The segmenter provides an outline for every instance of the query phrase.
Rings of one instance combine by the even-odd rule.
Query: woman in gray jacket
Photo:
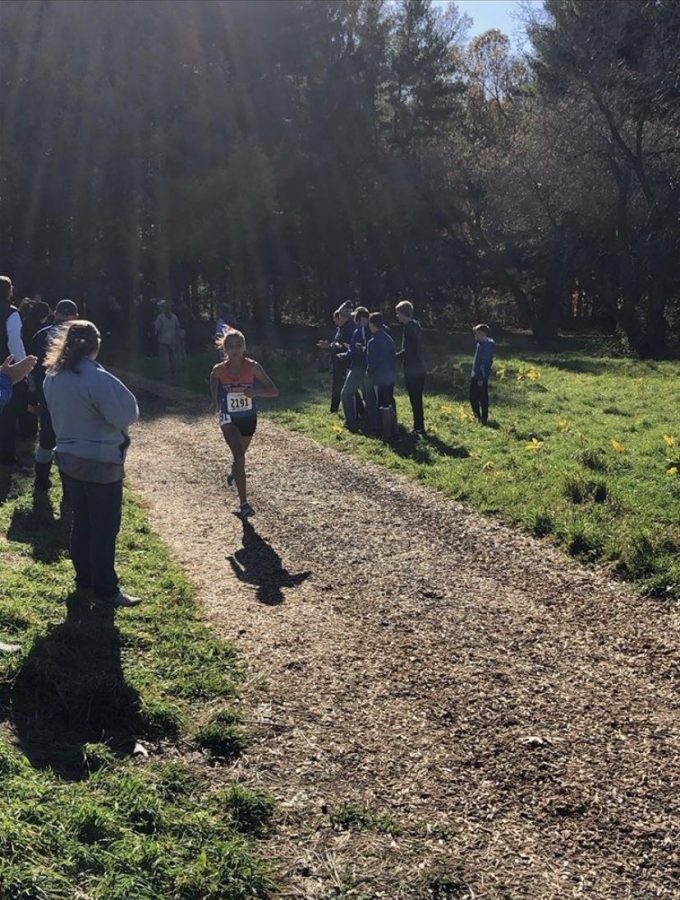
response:
[[[115,567],[115,548],[121,520],[125,454],[130,443],[127,428],[138,419],[138,407],[134,395],[116,378],[96,362],[100,344],[100,333],[90,321],[78,320],[65,325],[56,335],[48,348],[45,361],[46,374],[43,389],[56,436],[56,457],[73,511],[70,551],[78,588],[93,589],[97,598],[121,607],[135,606],[142,600],[121,593]]]

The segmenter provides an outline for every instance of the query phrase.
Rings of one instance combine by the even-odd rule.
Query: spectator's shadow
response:
[[[40,562],[53,563],[59,560],[69,545],[70,523],[70,516],[55,517],[54,510],[49,494],[36,491],[33,496],[33,506],[29,509],[20,506],[14,509],[7,535],[9,540],[32,545],[32,557]]]
[[[243,547],[227,558],[235,574],[240,581],[257,587],[257,600],[265,605],[278,605],[284,601],[283,588],[296,587],[304,582],[310,575],[310,570],[293,575],[284,568],[280,557],[276,552],[256,531],[252,524],[246,520],[243,524]]]
[[[434,463],[433,453],[446,457],[463,459],[468,458],[470,454],[466,447],[448,444],[432,433],[427,433],[422,437],[401,431],[399,437],[389,447],[398,455],[426,465]]]
[[[67,599],[67,619],[35,641],[28,655],[23,661],[10,689],[0,694],[0,718],[9,718],[25,755],[35,767],[49,766],[62,777],[75,778],[84,777],[83,744],[105,742],[114,750],[129,751],[134,745],[134,735],[141,733],[139,694],[126,682],[121,663],[120,638],[114,623],[114,608],[93,599],[88,592],[73,592]]]

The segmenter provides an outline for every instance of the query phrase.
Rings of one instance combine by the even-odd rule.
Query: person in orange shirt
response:
[[[233,458],[232,470],[227,479],[228,486],[236,484],[240,503],[240,514],[243,520],[255,512],[247,501],[245,458],[257,425],[256,397],[276,398],[280,392],[259,363],[246,356],[246,345],[244,334],[231,328],[218,342],[218,347],[224,352],[225,360],[214,367],[211,373],[210,383],[213,412],[219,412],[219,424]]]

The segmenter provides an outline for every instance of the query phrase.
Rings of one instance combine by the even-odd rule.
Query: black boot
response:
[[[34,489],[37,491],[49,491],[51,487],[50,474],[52,462],[35,462],[35,476]]]

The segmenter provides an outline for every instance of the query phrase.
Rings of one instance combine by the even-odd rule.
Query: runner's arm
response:
[[[249,390],[243,392],[248,396],[270,398],[275,398],[279,396],[279,392],[277,388],[259,363],[254,363],[255,380],[262,386],[251,391]]]
[[[217,411],[219,385],[218,366],[215,366],[211,372],[210,381],[211,407],[213,412]]]

